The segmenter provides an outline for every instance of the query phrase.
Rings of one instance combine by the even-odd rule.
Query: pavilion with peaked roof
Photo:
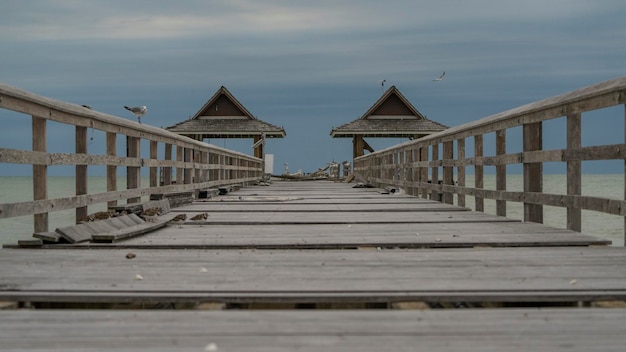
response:
[[[407,138],[414,139],[445,130],[447,126],[425,118],[400,92],[396,87],[392,85],[382,96],[362,117],[353,121],[333,129],[330,134],[332,138],[353,138],[353,158],[364,155],[364,150],[374,151],[364,139],[366,137],[391,138]]]
[[[169,131],[198,140],[214,138],[254,138],[254,157],[263,158],[264,138],[284,138],[286,134],[284,128],[276,126],[258,119],[251,114],[223,85],[202,107],[194,116],[187,120],[166,128]]]

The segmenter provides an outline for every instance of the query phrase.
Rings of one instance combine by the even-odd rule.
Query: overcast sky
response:
[[[0,82],[48,97],[91,106],[96,110],[133,120],[123,105],[148,105],[149,112],[141,121],[158,127],[167,127],[193,116],[223,84],[258,119],[286,128],[287,138],[268,141],[265,152],[275,154],[275,173],[283,172],[283,163],[289,163],[289,170],[313,171],[331,161],[352,160],[351,139],[331,139],[331,129],[360,117],[382,95],[378,80],[385,79],[388,87],[394,85],[427,117],[450,127],[591,84],[626,75],[626,3],[622,0],[441,0],[333,1],[169,0],[4,0],[0,1]],[[30,117],[0,111],[3,125],[0,147],[30,149]],[[67,140],[68,151],[73,149],[73,129],[51,129],[49,151],[63,150]],[[211,141],[220,146],[252,154],[251,141],[228,141]],[[104,136],[96,134],[92,151],[104,150]],[[389,141],[367,139],[376,150],[389,146]],[[447,73],[443,82],[432,82],[443,70]],[[0,168],[5,176],[21,168]],[[623,124],[616,138],[623,140]]]

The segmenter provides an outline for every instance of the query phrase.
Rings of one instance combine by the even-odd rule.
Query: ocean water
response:
[[[582,210],[582,233],[605,239],[611,240],[614,246],[624,246],[624,217],[592,211]],[[590,174],[582,176],[582,195],[622,200],[624,199],[624,176],[620,174]],[[543,192],[549,194],[566,194],[566,174],[549,174],[543,176]],[[558,228],[566,228],[567,214],[567,208],[544,206],[544,224]],[[507,202],[507,218],[523,220],[523,203]],[[523,175],[507,175],[507,191],[523,191]],[[495,190],[495,175],[484,175],[484,189]],[[485,213],[496,214],[496,201],[485,199]],[[475,202],[474,197],[466,197],[466,206],[475,210]],[[466,185],[470,187],[474,186],[474,175],[466,175]]]
[[[0,177],[0,203],[11,203],[16,202],[29,201],[33,199],[32,177],[12,176]],[[33,225],[33,216],[24,216],[5,219],[0,219],[0,243],[14,243],[18,240],[23,239],[32,239]],[[48,197],[53,198],[66,197],[75,195],[75,178],[72,176],[56,176],[49,177],[48,186]],[[58,227],[72,225],[75,220],[75,209],[70,209],[61,211],[55,212],[49,214],[49,229],[53,230]],[[106,192],[106,177],[93,176],[88,178],[88,193],[101,193]],[[106,203],[87,207],[89,214],[99,211],[106,211]],[[125,176],[118,176],[118,181],[117,188],[121,190],[126,188],[126,180]],[[142,177],[140,187],[147,187],[149,184],[149,177]]]
[[[624,221],[623,217],[582,210],[582,232],[596,237],[613,241],[613,246],[624,246]],[[620,199],[624,199],[624,175],[583,175],[582,191],[583,195]],[[0,203],[8,203],[32,200],[32,183],[30,177],[0,177]],[[18,218],[0,219],[0,243],[14,243],[18,240],[32,238],[33,222],[32,215]],[[50,177],[48,186],[49,198],[72,196],[75,191],[74,177]],[[544,223],[553,227],[566,228],[566,208],[544,206]],[[566,175],[544,175],[543,184],[545,193],[556,194],[566,194]],[[73,224],[75,211],[73,209],[49,214],[49,229]],[[88,193],[98,193],[106,191],[106,177],[90,177],[88,182],[89,188]],[[507,202],[507,217],[523,220],[523,207],[521,203]],[[522,175],[507,175],[507,190],[514,191],[523,191],[523,180]],[[485,175],[484,183],[485,189],[495,189],[495,175]],[[485,200],[485,212],[495,214],[495,200]],[[89,213],[106,210],[106,204],[88,207]],[[466,206],[474,209],[475,203],[473,197],[466,197]],[[466,175],[466,183],[469,187],[474,185],[474,175]],[[125,189],[125,177],[118,177],[118,189]],[[141,185],[149,185],[148,177],[144,177],[141,181]]]

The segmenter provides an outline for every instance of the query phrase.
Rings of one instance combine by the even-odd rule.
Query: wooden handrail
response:
[[[17,164],[30,164],[34,167],[32,172],[34,196],[32,201],[0,204],[0,219],[29,215],[34,215],[34,232],[48,231],[48,213],[76,208],[76,220],[87,215],[87,206],[104,203],[111,207],[121,199],[126,199],[128,203],[140,201],[141,197],[156,193],[187,192],[225,185],[249,183],[263,178],[263,160],[252,156],[222,148],[173,133],[166,130],[95,111],[78,105],[44,97],[0,83],[0,108],[32,116],[33,148],[28,150],[0,147],[0,163]],[[47,168],[56,165],[75,165],[76,196],[49,199]],[[75,126],[75,153],[48,153],[46,143],[47,137],[46,128],[48,120]],[[87,167],[96,165],[107,166],[107,193],[87,194]],[[87,150],[87,129],[106,131],[106,154],[90,154]],[[117,167],[126,167],[127,190],[117,190]],[[123,156],[116,155],[117,136],[125,137],[127,154]],[[141,168],[149,168],[150,187],[140,187]],[[140,151],[141,140],[149,140],[149,158],[142,158]],[[159,143],[164,144],[164,157],[159,159],[158,152]],[[162,183],[158,179],[159,169],[162,175]],[[176,167],[176,173],[171,172]]]
[[[581,231],[581,210],[591,210],[626,217],[626,201],[581,195],[581,162],[591,160],[626,160],[626,143],[581,147],[581,119],[584,113],[626,103],[626,76],[616,79],[596,84],[506,111],[415,140],[396,145],[355,159],[354,170],[357,177],[376,186],[395,186],[404,188],[409,194],[433,198],[452,204],[456,195],[458,205],[465,206],[465,195],[475,196],[476,211],[484,211],[484,199],[496,200],[496,214],[506,216],[506,202],[520,202],[524,204],[524,220],[543,223],[543,205],[567,208],[567,229]],[[564,162],[567,167],[567,195],[544,194],[542,188],[543,166],[544,162]],[[543,150],[543,121],[566,118],[567,147],[563,149]],[[523,165],[524,192],[506,191],[506,165]],[[506,130],[521,126],[523,137],[523,151],[516,153],[507,153]],[[496,166],[496,190],[484,190],[484,166]],[[484,155],[483,135],[495,132],[496,142],[494,155]],[[473,187],[465,184],[466,167],[474,167],[475,183]],[[474,138],[474,157],[465,157],[466,138]],[[439,174],[440,167],[444,173],[441,178]],[[455,168],[457,180],[453,178]],[[621,117],[626,120],[626,112]],[[444,152],[440,157],[440,149]]]

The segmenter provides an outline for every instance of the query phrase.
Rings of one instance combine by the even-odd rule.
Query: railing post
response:
[[[581,113],[567,115],[567,150],[571,151],[581,147]],[[581,195],[581,185],[582,181],[581,176],[581,161],[577,160],[578,161],[567,161],[567,195]],[[567,229],[580,232],[582,228],[581,219],[581,208],[573,206],[567,208]]]
[[[201,163],[203,166],[204,167],[206,167],[209,163],[208,159],[209,155],[208,151],[205,151],[201,152]],[[201,182],[206,182],[208,179],[208,169],[204,168],[203,168],[201,174]]]
[[[198,183],[202,182],[201,177],[201,169],[199,168],[198,167],[201,161],[202,153],[202,152],[198,150],[194,150],[193,154],[194,168],[194,178],[193,183]]]
[[[183,184],[183,166],[181,165],[183,162],[183,147],[177,144],[176,149],[176,159],[177,163],[176,172],[176,184]]]
[[[527,195],[529,192],[536,193],[542,193],[542,175],[543,165],[541,162],[533,163],[528,163],[524,162],[523,166],[524,172],[524,191]],[[523,125],[523,152],[542,150],[542,121]],[[543,223],[543,206],[540,204],[533,204],[525,201],[524,206],[524,221],[529,222]]]
[[[225,160],[226,157],[222,154],[220,154],[219,157],[219,166],[218,171],[219,169],[219,174],[218,179],[221,181],[225,179],[226,178],[225,176],[227,171],[225,168],[226,163]]]
[[[149,169],[150,187],[157,187],[158,185],[158,172],[157,167],[155,167],[151,166]],[[156,160],[158,157],[158,142],[156,141],[152,141],[151,139],[150,144],[150,157],[151,161]]]
[[[431,185],[435,187],[431,190],[431,200],[441,201],[439,192],[438,187],[439,181],[438,183],[439,173],[439,144],[431,144],[432,159],[432,163],[431,178],[432,176]]]
[[[193,168],[189,168],[188,165],[185,165],[183,171],[184,169],[183,182],[185,184],[191,184],[192,182],[192,178]],[[193,149],[189,148],[185,147],[187,148],[183,148],[184,154],[184,161],[186,164],[191,162],[193,157]]]
[[[417,192],[413,185],[416,178],[415,175],[415,168],[413,163],[415,162],[415,149],[411,147],[411,148],[405,150],[406,155],[407,159],[407,180],[410,184],[410,187],[407,187],[407,194],[415,196]]]
[[[499,161],[496,167],[496,190],[501,191],[506,191],[506,186],[507,182],[506,178],[507,174],[506,169],[506,164],[502,164],[501,165]],[[496,130],[496,156],[506,155],[506,130],[505,129],[501,130]],[[506,200],[496,200],[496,215],[506,217]]]
[[[453,147],[453,141],[448,141],[443,143],[443,158],[444,162],[443,171],[443,184],[452,186],[454,185],[453,174],[453,167],[451,164],[453,161],[454,154]],[[442,199],[444,203],[453,204],[454,196],[453,192],[443,191],[443,195]]]
[[[117,166],[108,164],[107,167],[107,192],[117,191]],[[113,132],[106,132],[106,154],[111,157],[115,157],[117,153],[116,149],[116,140],[117,134]],[[113,207],[117,205],[117,200],[107,202],[107,207]]]
[[[474,187],[477,189],[484,190],[484,166],[482,162],[483,152],[483,135],[474,135],[474,160],[475,164],[474,168],[475,174],[475,183]],[[475,209],[480,212],[484,212],[484,197],[477,195],[475,197]],[[478,158],[482,159],[480,163],[476,162]]]
[[[217,174],[216,170],[213,166],[217,163],[217,155],[215,152],[211,152],[210,154],[209,152],[209,163],[211,167],[209,170],[209,180],[212,181],[217,180],[218,175]]]
[[[172,167],[170,166],[165,166],[167,167],[162,167],[161,170],[163,170],[163,180],[161,180],[164,186],[165,185],[171,185],[172,183]],[[165,160],[172,160],[172,144],[166,142],[165,147],[164,156]]]
[[[466,176],[465,167],[465,138],[461,138],[457,140],[457,157],[456,159],[458,163],[457,166],[457,182],[459,187],[465,187],[466,183],[465,176]],[[462,207],[466,207],[466,199],[465,194],[457,193],[457,205]]]
[[[127,166],[127,189],[135,189],[139,188],[140,182],[140,167],[136,166]],[[139,159],[140,155],[140,138],[127,136],[127,157],[130,159]],[[127,203],[136,203],[141,202],[141,197],[132,197],[127,199]]]
[[[47,152],[47,136],[46,119],[32,115],[32,147],[33,151],[42,152]],[[46,200],[48,195],[47,178],[47,165],[43,165],[33,164],[33,200]],[[34,214],[34,232],[48,232],[48,213]]]
[[[429,145],[423,145],[420,149],[420,161],[423,162],[428,163],[429,159]],[[422,184],[427,185],[428,183],[428,166],[421,166],[420,169],[421,176],[420,176]],[[428,197],[428,188],[422,186],[421,190],[421,194],[422,198],[427,199]]]
[[[75,167],[75,192],[77,196],[87,194],[88,185],[87,184],[87,165],[77,165]],[[75,126],[75,148],[76,154],[87,154],[87,127]],[[75,208],[76,224],[81,219],[88,215],[88,207],[85,206]]]

